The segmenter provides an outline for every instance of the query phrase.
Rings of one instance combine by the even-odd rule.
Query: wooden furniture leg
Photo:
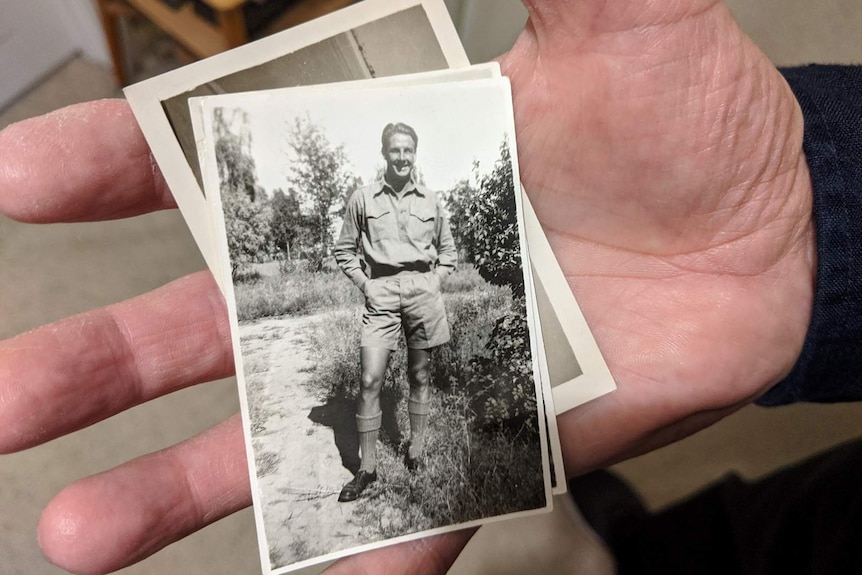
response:
[[[240,46],[248,42],[248,38],[245,20],[242,5],[225,10],[219,10],[218,15],[219,25],[227,42],[228,48],[232,48]]]
[[[126,85],[126,76],[124,66],[125,62],[122,44],[119,33],[118,18],[120,11],[113,0],[97,0],[97,4],[101,20],[102,25],[111,56],[113,69],[116,82],[117,82],[120,88]]]

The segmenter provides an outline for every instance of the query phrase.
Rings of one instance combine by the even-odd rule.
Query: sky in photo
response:
[[[498,156],[500,144],[505,134],[509,135],[510,146],[514,146],[509,87],[506,80],[497,79],[429,85],[329,91],[306,90],[250,97],[242,108],[247,112],[252,144],[251,151],[256,164],[259,184],[269,193],[278,188],[286,190],[292,171],[288,136],[297,117],[307,118],[322,128],[332,146],[342,145],[354,172],[366,183],[373,181],[384,162],[380,152],[382,127],[391,122],[403,122],[414,127],[418,135],[417,162],[427,186],[436,192],[451,189],[457,182],[470,176],[474,160],[480,161],[481,173],[489,172]]]

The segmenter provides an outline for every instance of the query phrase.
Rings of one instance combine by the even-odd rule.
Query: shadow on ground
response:
[[[328,398],[324,404],[314,407],[309,413],[308,418],[315,423],[331,428],[334,436],[334,441],[339,453],[343,466],[353,474],[357,472],[360,466],[359,443],[358,434],[355,417],[356,399],[352,397],[335,396]],[[381,393],[380,401],[383,414],[382,421],[382,439],[396,449],[401,446],[402,438],[396,415],[396,408],[402,394],[399,390],[384,389]]]

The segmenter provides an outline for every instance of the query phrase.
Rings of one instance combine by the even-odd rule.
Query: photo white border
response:
[[[551,380],[545,351],[544,336],[538,306],[535,299],[535,285],[531,273],[529,277],[529,297],[533,300],[532,312],[537,330],[538,339],[541,343],[537,359],[542,389],[542,399],[544,407],[548,438],[553,466],[553,472],[555,487],[552,483],[552,493],[556,496],[567,492],[567,484],[558,425],[551,384]],[[537,273],[532,267],[532,259],[530,259],[532,272]],[[528,200],[524,195],[525,205]]]
[[[554,495],[561,495],[569,490],[568,483],[566,479],[566,469],[563,460],[563,448],[560,442],[560,428],[557,422],[557,413],[554,404],[554,396],[551,386],[551,375],[548,369],[548,358],[545,352],[544,334],[542,332],[542,323],[537,305],[533,305],[533,321],[538,327],[540,344],[538,357],[539,367],[539,378],[542,384],[542,398],[545,408],[545,424],[548,428],[548,444],[551,450],[551,459],[554,465],[552,469],[556,485],[551,484],[551,490]],[[535,299],[535,286],[531,273],[530,280],[530,290]]]
[[[547,427],[538,421],[545,501],[545,506],[530,510],[521,511],[433,529],[362,545],[320,556],[272,570],[269,559],[270,550],[267,542],[254,451],[249,430],[251,426],[233,283],[231,278],[226,230],[221,224],[218,235],[220,265],[231,326],[231,335],[234,351],[246,450],[262,569],[269,575],[278,575],[358,553],[489,523],[550,512],[553,507]],[[524,203],[525,196],[521,193],[514,119],[511,97],[511,87],[508,78],[500,78],[462,82],[458,86],[469,84],[475,87],[493,86],[502,91],[504,98],[506,120],[505,131],[509,139],[513,180],[525,290],[529,302],[534,300],[531,272],[531,261],[528,253]],[[530,339],[534,386],[537,401],[537,415],[545,411],[538,405],[543,393],[539,358],[540,330],[536,329],[535,310],[526,310]],[[215,151],[213,146],[206,146],[210,156],[202,169],[202,177],[208,197],[213,197],[221,211],[220,184],[215,164]],[[230,105],[236,94],[204,97],[200,104],[205,139],[212,142],[212,108]],[[363,90],[392,90],[403,86],[364,88]],[[446,90],[445,86],[427,84],[422,88]]]
[[[617,389],[612,376],[557,260],[526,193],[522,186],[529,246],[536,272],[551,301],[569,345],[574,353],[583,374],[552,388],[554,405],[557,415]]]

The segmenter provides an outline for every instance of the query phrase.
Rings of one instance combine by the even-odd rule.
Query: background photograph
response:
[[[200,184],[200,170],[187,101],[192,97],[244,92],[257,90],[305,86],[445,69],[449,67],[439,41],[423,7],[419,5],[376,20],[252,67],[214,79],[193,89],[163,101],[162,105],[188,162]]]

